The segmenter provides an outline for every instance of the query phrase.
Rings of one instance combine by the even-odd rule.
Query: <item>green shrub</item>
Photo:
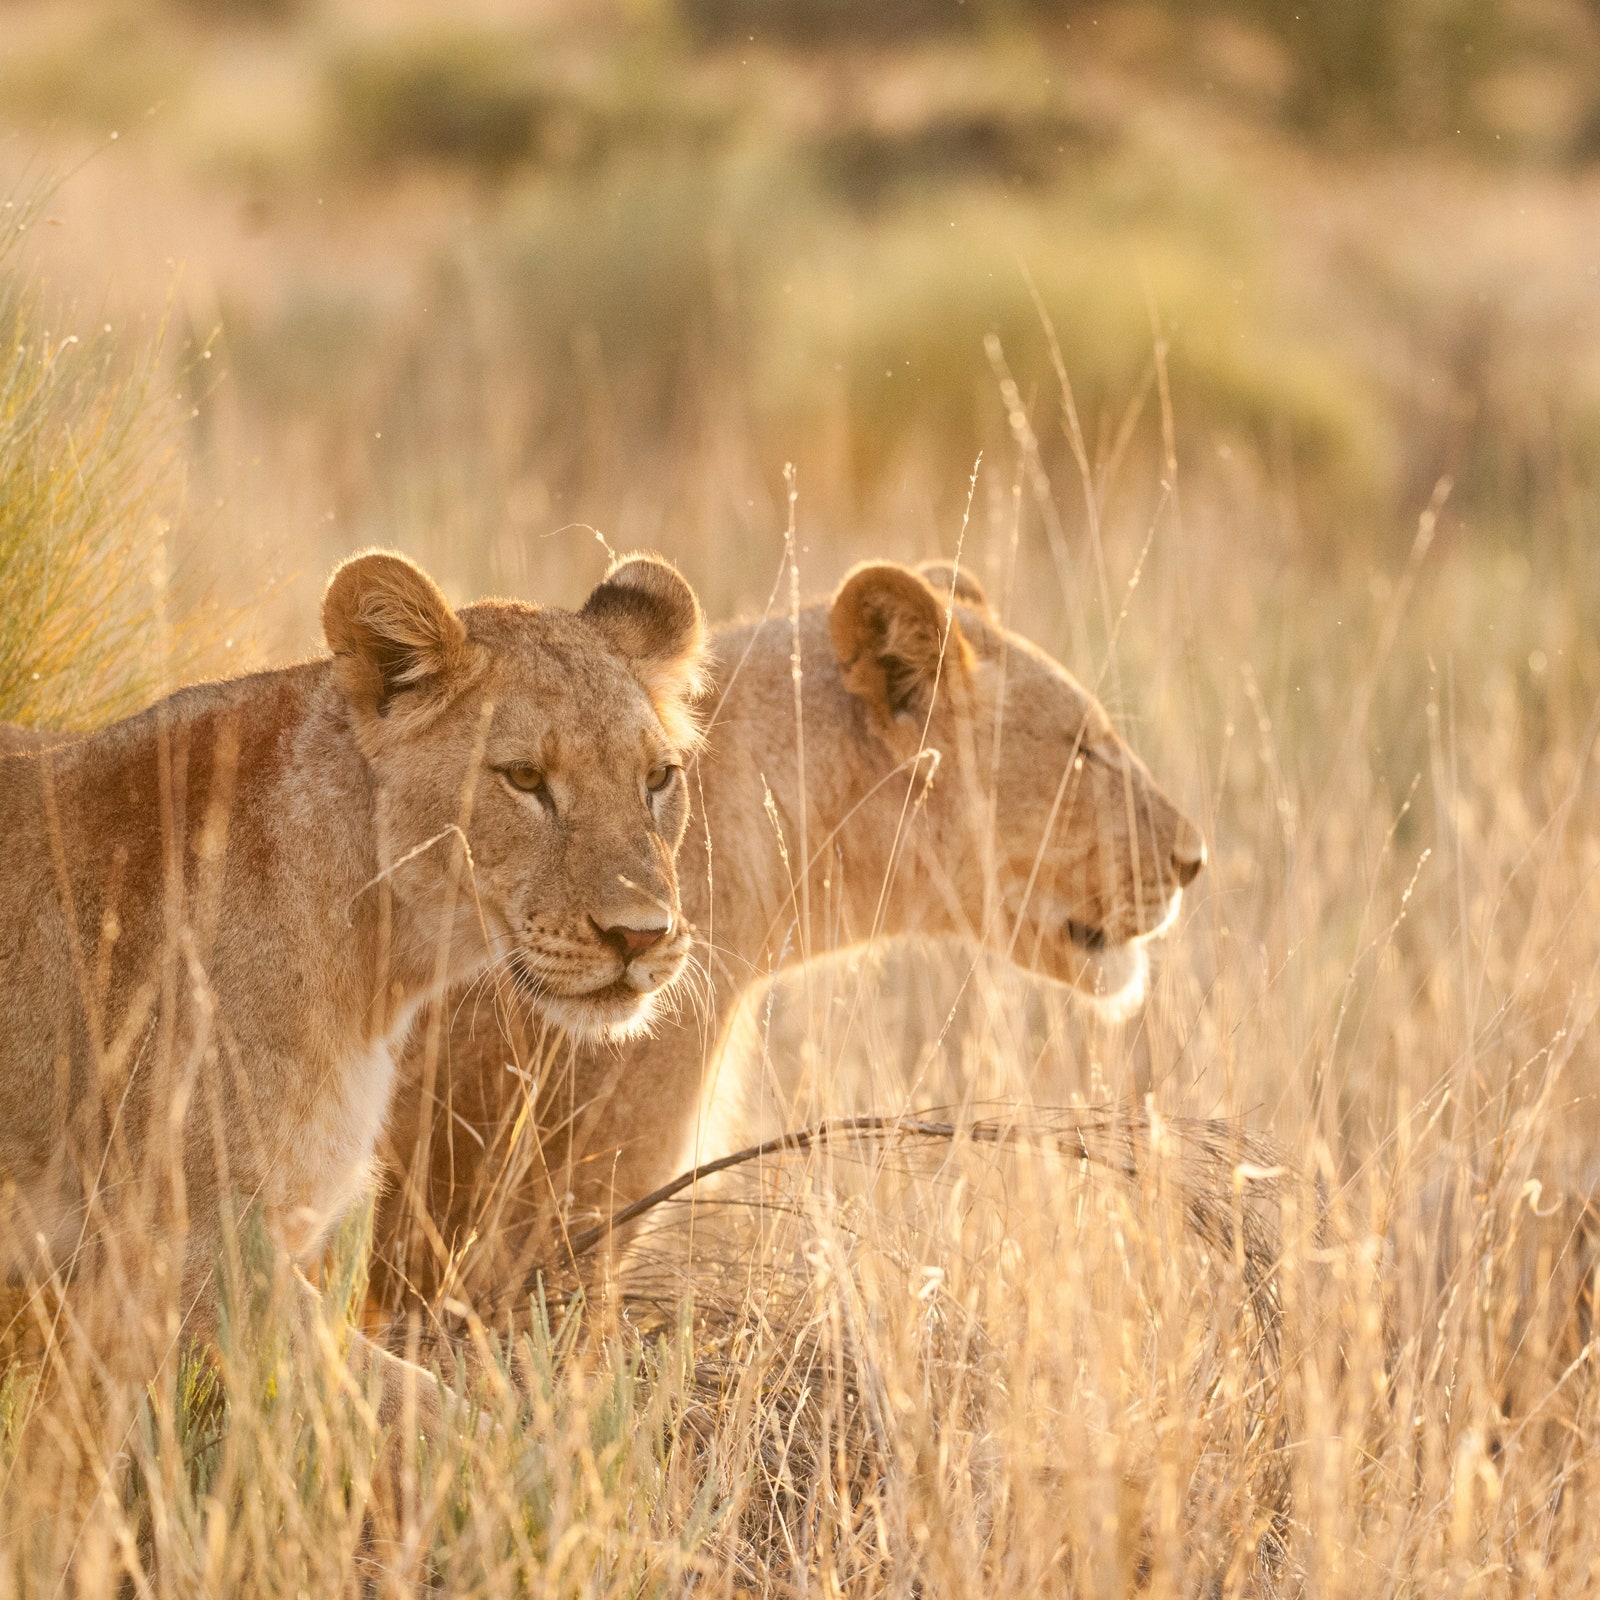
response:
[[[1369,135],[1453,133],[1470,122],[1475,88],[1505,54],[1510,0],[1162,0],[1159,8],[1187,21],[1210,15],[1242,17],[1276,37],[1292,64],[1292,115],[1310,129],[1361,126]],[[691,37],[707,44],[758,42],[814,46],[853,42],[900,44],[931,35],[977,29],[1000,31],[1023,22],[1047,30],[1135,7],[1085,0],[677,0],[677,14]]]
[[[202,21],[229,23],[259,23],[274,24],[292,21],[307,9],[307,0],[167,0],[174,9]]]
[[[509,207],[485,251],[497,288],[496,339],[499,360],[508,362],[528,391],[523,417],[530,446],[565,473],[592,470],[597,449],[620,451],[624,460],[679,437],[711,393],[730,399],[745,383],[767,332],[753,323],[770,257],[798,224],[815,221],[807,200],[764,166],[757,177],[734,162],[712,163],[673,155],[613,161],[603,185],[580,180],[532,184]],[[779,162],[780,174],[801,181],[793,166]]]
[[[164,432],[153,351],[129,364],[112,329],[47,301],[29,271],[24,245],[39,208],[21,200],[0,201],[0,595],[0,721],[70,725],[96,721],[132,708],[145,698],[158,675],[159,620],[166,570],[165,535],[177,492],[177,461]]]
[[[843,38],[891,41],[972,26],[981,13],[995,9],[979,0],[821,0],[678,0],[678,13],[692,35],[707,42],[752,37],[812,45]]]
[[[157,104],[170,107],[185,99],[195,62],[187,41],[160,27],[157,20],[135,13],[113,12],[90,17],[34,51],[5,50],[4,24],[0,21],[0,105],[9,120],[23,115],[46,123],[73,122],[103,135],[129,125]]]
[[[1099,190],[1057,198],[1047,220],[1031,217],[1026,207],[980,196],[900,216],[794,268],[795,292],[774,297],[793,319],[780,341],[774,338],[757,388],[770,410],[770,430],[783,438],[822,437],[830,414],[849,442],[851,476],[863,488],[893,472],[909,448],[930,447],[946,462],[1005,445],[1007,426],[985,354],[985,336],[996,334],[1023,394],[1037,399],[1034,431],[1068,474],[1048,340],[1025,273],[1031,276],[1059,340],[1090,440],[1100,437],[1147,381],[1153,354],[1152,307],[1162,318],[1184,451],[1246,447],[1248,455],[1289,463],[1306,495],[1327,506],[1369,505],[1388,487],[1393,468],[1378,421],[1384,400],[1332,337],[1284,315],[1261,289],[1260,246],[1227,213],[1226,196],[1211,200],[1212,216],[1183,216],[1181,196],[1151,198],[1163,216],[1145,223],[1106,211],[1108,196]],[[780,311],[774,307],[756,326],[775,330]]]
[[[999,104],[942,109],[909,127],[884,129],[858,123],[835,130],[820,142],[816,154],[823,178],[850,200],[877,202],[911,188],[930,188],[953,181],[990,181],[1016,188],[1037,188],[1103,144],[1103,137],[1083,120],[1058,109]]]
[[[1292,62],[1295,76],[1294,111],[1302,122],[1317,128],[1360,121],[1377,133],[1418,135],[1455,133],[1471,122],[1476,85],[1493,68],[1506,40],[1506,0],[1249,0],[1266,26],[1280,39]]]
[[[369,161],[439,160],[500,169],[543,155],[577,155],[587,143],[589,131],[581,106],[539,76],[530,50],[505,37],[469,32],[436,32],[388,43],[348,48],[333,61],[328,80],[336,131],[348,153]]]

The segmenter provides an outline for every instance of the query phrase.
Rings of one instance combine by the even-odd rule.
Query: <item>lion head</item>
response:
[[[1167,797],[1113,726],[1098,700],[1058,663],[999,622],[977,583],[935,562],[918,569],[875,560],[852,569],[835,594],[829,628],[845,683],[874,733],[910,771],[920,768],[930,780],[918,803],[918,869],[938,884],[954,925],[1021,966],[1069,984],[1115,1007],[1141,998],[1148,968],[1147,942],[1170,927],[1207,854],[1199,832]]]
[[[690,708],[699,680],[705,626],[694,592],[670,564],[648,555],[620,559],[577,612],[495,599],[453,610],[432,580],[403,556],[374,551],[347,560],[328,583],[323,627],[373,781],[382,882],[396,904],[395,929],[423,929],[453,951],[395,951],[396,963],[447,962],[450,970],[502,973],[541,1012],[580,1037],[617,1036],[641,1030],[684,965],[692,938],[680,915],[675,859],[689,813],[682,765],[696,735]]]

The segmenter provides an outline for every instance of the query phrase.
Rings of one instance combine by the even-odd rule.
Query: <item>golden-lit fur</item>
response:
[[[0,724],[0,757],[42,749],[52,745],[69,742],[72,736],[52,730],[20,726],[12,724]]]
[[[833,597],[799,613],[803,739],[797,727],[789,618],[716,630],[707,739],[691,764],[689,786],[697,810],[679,864],[703,984],[693,1007],[622,1048],[571,1048],[524,1012],[450,1001],[444,1059],[426,1071],[416,1040],[404,1064],[387,1142],[396,1173],[379,1206],[374,1288],[392,1308],[417,1295],[503,1290],[560,1248],[550,1229],[585,1222],[649,1191],[688,1163],[708,1115],[701,1092],[745,993],[789,962],[877,937],[908,932],[974,937],[1020,964],[1111,1003],[1129,1003],[1143,986],[1146,939],[1167,927],[1205,855],[1198,833],[1168,801],[1088,692],[1055,662],[1000,624],[971,580],[879,562],[856,568]]]
[[[141,1371],[185,1336],[211,1333],[224,1220],[257,1205],[277,1242],[301,1262],[317,1254],[332,1224],[367,1184],[402,1042],[424,1002],[491,974],[579,1036],[596,1039],[637,1027],[686,959],[673,859],[689,809],[681,771],[704,628],[691,590],[667,564],[642,556],[618,564],[577,613],[500,600],[453,610],[430,579],[403,557],[372,551],[340,566],[329,583],[322,619],[332,658],[184,690],[98,734],[65,743],[13,733],[0,778],[0,1163],[4,1265],[14,1277],[65,1284],[72,1318],[111,1368]]]

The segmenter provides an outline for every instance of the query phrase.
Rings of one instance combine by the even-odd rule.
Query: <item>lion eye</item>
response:
[[[535,765],[524,762],[512,764],[501,769],[503,775],[514,788],[521,792],[530,794],[543,801],[548,801],[548,791],[543,773]]]
[[[647,787],[651,793],[660,793],[670,785],[681,769],[673,764],[662,764],[652,769],[647,775]]]

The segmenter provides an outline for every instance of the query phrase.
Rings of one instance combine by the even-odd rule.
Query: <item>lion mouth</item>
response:
[[[1161,916],[1148,927],[1119,928],[1115,933],[1103,925],[1067,918],[1064,924],[1066,933],[1072,945],[1089,955],[1098,955],[1156,939],[1170,930],[1176,922],[1182,898],[1180,891],[1166,899]]]
[[[635,1002],[641,998],[641,992],[627,980],[627,968],[614,979],[590,990],[582,991],[568,997],[574,1001],[599,1004],[610,1004],[624,1001]]]
[[[524,1001],[547,1021],[557,1024],[579,1043],[619,1042],[648,1033],[680,976],[682,968],[643,991],[630,977],[631,967],[626,967],[612,978],[584,990],[557,984],[520,953],[507,964]]]
[[[552,982],[550,977],[539,972],[521,951],[511,958],[510,965],[518,985],[533,1003],[552,1002],[567,1006],[613,1010],[618,1007],[638,1008],[659,991],[670,986],[671,978],[642,989],[631,975],[633,968],[625,965],[615,976],[589,988],[567,988]]]

